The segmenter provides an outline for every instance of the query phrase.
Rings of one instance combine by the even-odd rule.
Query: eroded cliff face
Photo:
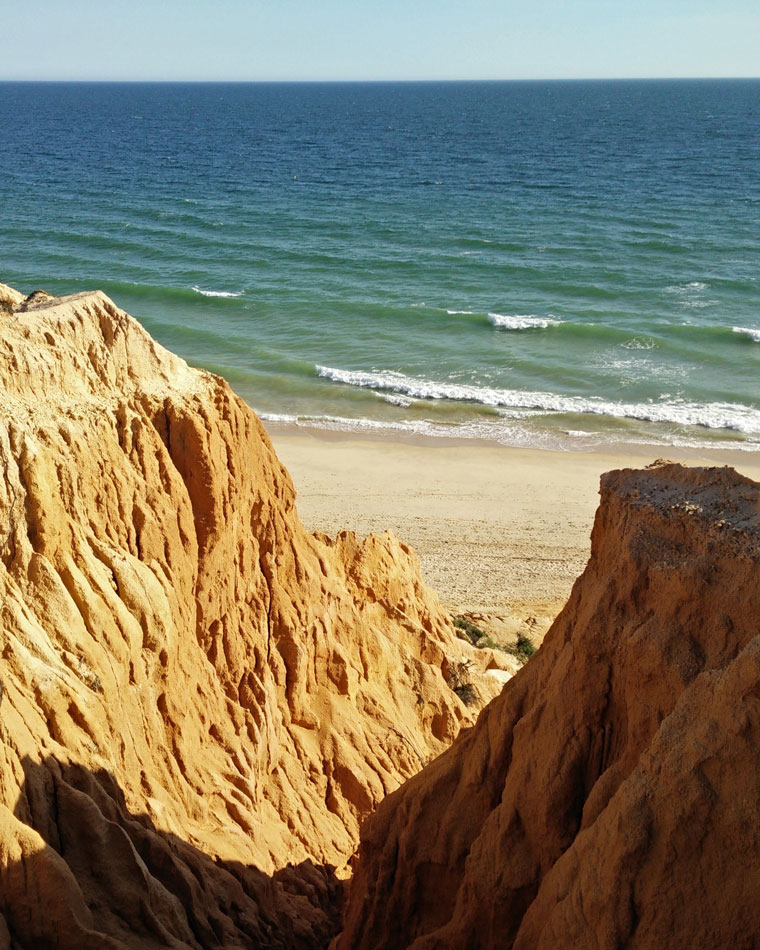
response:
[[[217,377],[191,368],[156,344],[140,325],[99,292],[55,300],[43,294],[29,299],[0,286],[0,797],[0,947],[304,947],[324,945],[337,920],[340,870],[355,847],[359,823],[381,799],[448,745],[472,715],[445,683],[449,665],[474,652],[457,639],[435,596],[423,587],[414,555],[388,533],[362,541],[345,532],[333,540],[308,534],[297,519],[293,488],[255,414]]]
[[[689,469],[665,463],[646,471],[619,471],[604,475],[589,564],[538,653],[447,752],[385,800],[365,825],[339,948],[485,948],[752,947],[760,930],[760,486],[729,469]]]

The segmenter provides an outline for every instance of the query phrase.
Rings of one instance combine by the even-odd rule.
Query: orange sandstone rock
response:
[[[666,463],[646,471],[619,471],[604,475],[589,564],[537,654],[450,749],[384,801],[365,824],[338,950],[385,947],[436,948],[568,948],[755,947],[760,936],[760,486],[728,469],[689,469]]]
[[[294,489],[255,414],[216,376],[191,368],[154,342],[138,323],[100,293],[28,299],[0,285],[0,463],[0,947],[306,947],[323,945],[335,928],[346,861],[355,847],[360,822],[382,798],[446,747],[473,715],[446,684],[447,670],[475,652],[457,639],[435,596],[422,585],[415,556],[388,533],[362,541],[345,532],[332,539],[307,534],[296,515]],[[499,691],[496,679],[479,678],[484,700]]]

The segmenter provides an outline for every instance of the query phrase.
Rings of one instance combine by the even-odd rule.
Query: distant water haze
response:
[[[583,448],[620,441],[760,449],[760,81],[692,81],[315,84],[0,84],[1,280],[28,292],[40,286],[56,295],[98,286],[140,319],[160,341],[193,363],[222,374],[266,418],[328,428],[492,439],[509,444]]]

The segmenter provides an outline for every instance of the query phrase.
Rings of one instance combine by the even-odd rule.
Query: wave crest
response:
[[[235,298],[243,296],[243,291],[237,292],[231,292],[202,289],[197,286],[193,286],[192,290],[199,294],[207,297],[226,298]]]
[[[488,313],[488,319],[496,328],[510,330],[545,329],[551,326],[559,325],[562,321],[551,317],[540,317],[530,314],[517,314],[511,315],[495,313]]]
[[[753,328],[737,327],[733,327],[733,332],[747,336],[756,343],[760,343],[760,328]]]

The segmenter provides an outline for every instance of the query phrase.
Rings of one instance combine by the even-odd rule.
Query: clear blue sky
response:
[[[760,76],[760,0],[468,0],[233,0],[4,0],[2,13],[3,53],[0,63],[0,79],[132,79],[287,80],[360,79],[676,77]]]

